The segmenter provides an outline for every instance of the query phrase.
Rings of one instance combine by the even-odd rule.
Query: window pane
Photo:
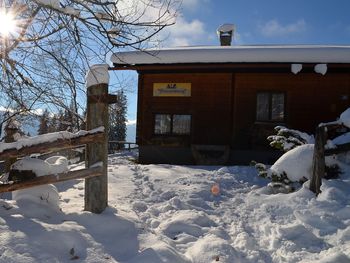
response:
[[[173,133],[176,134],[190,134],[191,122],[191,115],[173,115]]]
[[[269,93],[258,93],[257,96],[257,109],[256,116],[257,120],[263,121],[265,120],[269,120]]]
[[[155,122],[154,133],[157,134],[169,134],[171,130],[171,115],[167,114],[156,114],[155,117]]]
[[[280,121],[284,120],[284,94],[282,93],[276,93],[272,94],[272,99],[271,104],[272,102],[271,109],[271,120],[276,121]]]

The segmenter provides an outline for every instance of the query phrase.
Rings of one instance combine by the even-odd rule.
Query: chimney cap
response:
[[[234,24],[230,24],[226,23],[228,24],[224,24],[218,27],[217,32],[218,34],[223,33],[233,32],[235,30],[235,26]]]

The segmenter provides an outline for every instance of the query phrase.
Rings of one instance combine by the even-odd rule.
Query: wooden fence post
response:
[[[324,177],[325,173],[325,147],[327,136],[327,128],[324,126],[319,126],[316,130],[314,149],[312,168],[312,177],[310,183],[310,190],[314,192],[317,196],[321,192],[320,188],[322,183],[322,178]]]
[[[6,123],[5,130],[5,137],[4,139],[5,143],[10,143],[15,141],[14,135],[18,132],[19,128],[16,120],[12,119],[11,119]],[[11,158],[7,158],[5,161],[5,172],[9,172],[11,167],[14,162],[16,162],[17,158],[13,157]]]
[[[89,167],[102,161],[103,175],[96,177],[85,179],[85,210],[95,213],[102,213],[108,204],[108,194],[107,187],[108,189],[107,169],[108,147],[108,84],[109,80],[108,69],[108,65],[93,65],[86,76],[87,94],[87,129],[90,130],[102,126],[105,128],[104,139],[102,143],[91,143],[86,146],[86,166]]]

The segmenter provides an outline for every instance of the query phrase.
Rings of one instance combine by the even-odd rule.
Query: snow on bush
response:
[[[314,136],[300,131],[287,128],[283,126],[277,126],[274,128],[277,133],[276,135],[272,135],[267,138],[268,141],[270,141],[270,146],[285,151],[285,152],[290,150],[298,146],[305,144],[313,144],[314,142]]]
[[[350,128],[350,108],[349,108],[342,113],[341,114],[339,120],[343,125],[349,128]]]
[[[289,151],[281,156],[270,168],[268,172],[268,177],[274,178],[274,176],[278,178],[284,179],[283,177],[291,182],[299,182],[311,179],[312,173],[312,167],[314,148],[314,144],[306,144],[297,147]],[[333,166],[339,163],[332,157],[326,157],[326,165],[329,167],[335,167]]]
[[[346,132],[348,133],[345,133],[335,138],[331,141],[333,145],[338,145],[348,143],[350,142],[350,132]]]
[[[270,173],[278,175],[285,174],[289,180],[295,182],[305,179],[311,178],[311,170],[313,154],[314,146],[313,144],[306,144],[297,147],[289,151],[283,155],[272,165],[270,169]]]

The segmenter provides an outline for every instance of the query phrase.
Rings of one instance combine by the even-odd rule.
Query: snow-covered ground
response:
[[[77,180],[57,184],[60,194],[60,211],[48,205],[48,198],[41,198],[39,202],[18,202],[7,199],[9,194],[3,194],[0,200],[0,262],[86,262],[169,263],[194,262],[198,263],[215,262],[265,262],[350,262],[350,179],[344,175],[342,179],[324,181],[321,194],[317,198],[304,186],[297,193],[269,195],[268,180],[258,177],[254,167],[216,167],[157,165],[141,165],[133,163],[129,154],[117,154],[109,157],[109,208],[99,215],[83,211],[84,193],[84,180]],[[216,183],[219,187],[219,193],[210,191]]]

